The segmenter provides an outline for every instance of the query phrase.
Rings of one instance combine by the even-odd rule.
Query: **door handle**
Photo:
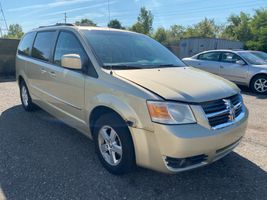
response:
[[[43,68],[42,67],[41,72],[43,74],[47,72],[47,71]]]
[[[50,71],[52,72],[49,72],[52,77],[56,77],[56,73],[54,71]]]

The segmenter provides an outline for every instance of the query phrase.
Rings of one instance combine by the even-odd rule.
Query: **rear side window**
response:
[[[35,58],[45,61],[49,61],[50,54],[52,50],[55,33],[54,31],[51,31],[47,32],[41,32],[37,33],[36,39],[35,40],[32,51],[32,56]]]
[[[220,56],[220,52],[210,52],[208,53],[200,54],[198,57],[199,60],[216,61],[219,61]]]
[[[221,61],[224,62],[233,63],[237,63],[235,62],[242,59],[237,55],[233,53],[229,52],[226,52],[222,53]]]
[[[72,33],[66,32],[62,31],[64,32],[61,32],[58,38],[58,39],[55,50],[54,59],[54,63],[60,66],[62,66],[61,63],[61,59],[63,55],[68,54],[78,54],[83,62],[86,58],[86,54],[83,48],[78,40]]]
[[[23,55],[30,56],[30,53],[34,38],[35,34],[34,32],[30,33],[29,33],[24,36],[18,47],[18,54]]]

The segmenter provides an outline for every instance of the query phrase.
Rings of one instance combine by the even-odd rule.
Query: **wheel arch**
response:
[[[19,75],[18,78],[18,82],[19,86],[20,86],[22,82],[26,83],[25,80],[22,75]]]
[[[29,86],[26,73],[24,71],[20,70],[19,74],[17,71],[16,76],[16,80],[18,85],[20,86],[21,82],[24,81],[24,82],[28,88],[29,90]]]
[[[106,106],[104,106],[100,105],[100,106],[95,107],[90,114],[90,130],[92,134],[92,139],[94,140],[97,150],[96,148],[97,153],[99,151],[98,144],[99,146],[98,141],[97,132],[95,132],[99,129],[93,130],[96,128],[101,128],[100,126],[98,127],[94,124],[97,123],[98,118],[108,113],[109,115],[108,115],[104,118],[107,123],[103,123],[103,122],[99,124],[106,125],[110,125],[112,128],[112,123],[108,124],[110,118],[114,120],[114,125],[116,124],[120,126],[121,126],[121,121],[125,123],[125,127],[121,127],[124,129],[119,129],[123,131],[121,136],[119,133],[116,133],[125,139],[123,144],[125,144],[123,151],[127,153],[124,155],[128,155],[130,156],[126,156],[126,161],[124,158],[124,161],[123,168],[119,167],[125,172],[128,172],[134,169],[136,165],[136,148],[131,130],[129,128],[127,123],[120,114],[113,109]],[[121,174],[120,171],[116,172],[117,170],[111,170],[110,168],[111,167],[105,167],[109,170],[107,171],[112,171],[112,173],[118,174],[116,173]],[[101,159],[100,157],[100,161],[103,159],[103,155]],[[103,165],[106,166],[106,164]]]
[[[111,108],[103,105],[98,105],[100,106],[96,106],[91,112],[89,116],[89,126],[91,134],[93,134],[95,126],[95,124],[98,118],[99,119],[102,115],[107,114],[113,114],[120,118],[123,121],[127,124],[127,122],[118,112]]]
[[[98,116],[94,114],[98,112],[95,111],[98,111],[99,113],[108,112],[112,112],[120,116],[121,119],[126,122],[128,126],[135,128],[141,128],[152,129],[149,115],[148,110],[141,109],[146,107],[146,101],[140,98],[129,99],[124,97],[122,98],[113,94],[109,94],[103,93],[96,96],[95,96],[86,102],[87,112],[88,113],[86,121],[87,121],[89,126],[89,129],[92,124],[93,120],[92,121],[92,116]]]
[[[88,124],[89,133],[89,137],[93,139],[94,124],[97,118],[103,114],[108,112],[112,112],[120,116],[121,119],[127,124],[129,131],[133,144],[135,153],[136,163],[146,167],[146,164],[142,164],[144,159],[144,154],[149,155],[148,149],[146,146],[147,142],[147,138],[144,132],[154,132],[154,127],[152,123],[151,124],[151,119],[148,112],[148,109],[144,109],[147,107],[145,99],[133,97],[129,99],[124,95],[121,99],[119,95],[103,93],[97,95],[92,98],[88,98],[88,100],[86,104],[87,110],[88,115],[86,120]]]
[[[249,85],[251,87],[252,80],[256,78],[258,76],[263,76],[261,75],[266,76],[267,76],[267,70],[266,72],[262,72],[255,74],[250,78]]]

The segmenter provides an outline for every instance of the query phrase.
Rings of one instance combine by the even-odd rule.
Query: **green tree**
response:
[[[111,19],[109,23],[108,24],[109,29],[110,28],[121,29],[125,29],[121,24],[121,22],[119,20],[115,19],[112,20]]]
[[[178,44],[179,40],[184,37],[185,31],[185,27],[184,27],[180,25],[172,25],[169,30],[166,31],[167,35],[167,39],[166,40],[167,45],[173,45]]]
[[[75,24],[75,25],[82,26],[96,26],[98,25],[91,20],[86,18],[82,19],[80,21],[76,21]]]
[[[200,22],[196,24],[191,27],[188,27],[184,33],[184,37],[211,37],[209,38],[217,37],[219,34],[220,28],[215,22],[213,19],[208,19],[206,18]]]
[[[159,27],[153,35],[153,38],[159,42],[163,44],[166,44],[167,43],[166,39],[167,41],[167,34],[166,30],[162,27],[160,27],[160,29]]]
[[[185,28],[183,26],[179,25],[172,25],[170,28],[169,33],[171,37],[180,38],[178,39],[182,38],[185,31]]]
[[[228,18],[226,27],[222,33],[221,37],[228,39],[238,40],[244,42],[245,42],[251,39],[252,37],[252,30],[250,24],[251,19],[248,14],[241,12],[240,15],[232,15]]]
[[[13,24],[9,25],[9,26],[7,35],[4,36],[4,38],[17,39],[19,39],[24,35],[21,25],[17,24]]]
[[[267,52],[267,8],[263,9],[258,9],[255,14],[252,18],[250,22],[250,24],[252,35],[251,39],[246,42],[246,47],[250,49],[259,50]]]
[[[129,28],[129,30],[140,33],[144,33],[145,32],[144,29],[143,25],[141,23],[137,22],[133,25],[133,26]]]
[[[149,35],[152,33],[153,19],[154,18],[152,12],[148,10],[144,7],[143,6],[140,10],[139,17],[138,15],[137,21],[130,29],[130,30],[141,33]]]

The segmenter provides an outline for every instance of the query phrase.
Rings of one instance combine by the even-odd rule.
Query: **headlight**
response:
[[[189,105],[180,103],[167,102],[155,101],[147,101],[147,104],[150,115],[153,122],[155,122],[165,124],[183,124],[196,123],[195,117],[194,116]]]

